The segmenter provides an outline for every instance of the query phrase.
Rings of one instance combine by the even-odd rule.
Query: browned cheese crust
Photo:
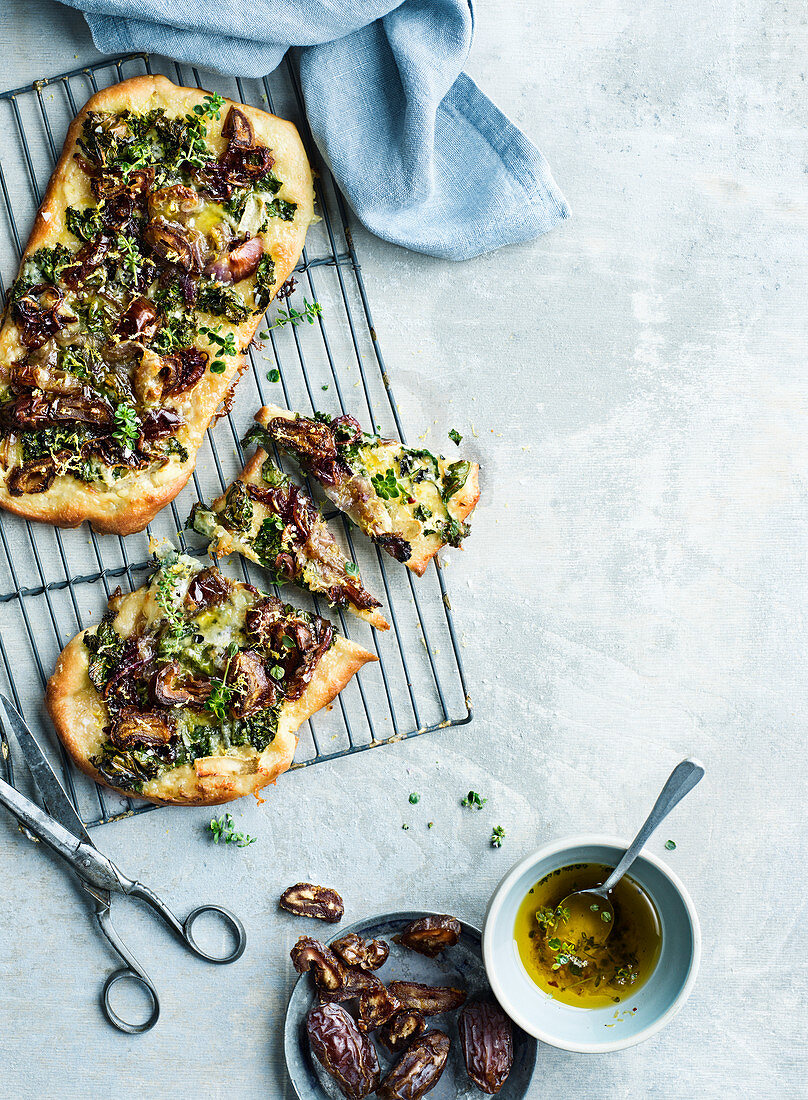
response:
[[[229,360],[225,372],[214,375],[208,369],[197,384],[170,402],[187,424],[180,438],[190,455],[184,463],[176,455],[163,467],[134,472],[111,486],[99,487],[62,474],[46,492],[13,497],[6,488],[4,472],[0,470],[0,506],[13,513],[62,527],[75,527],[88,519],[98,533],[130,534],[142,530],[182,489],[193,471],[197,453],[212,417],[246,365],[245,353],[263,317],[256,313],[239,325],[200,312],[206,324],[222,326],[222,335],[233,331],[239,354]],[[73,158],[82,127],[88,112],[148,111],[161,106],[168,117],[182,117],[205,99],[203,90],[179,87],[162,76],[140,76],[94,93],[70,125],[63,150],[39,210],[21,262],[42,247],[76,243],[65,224],[66,207],[95,204],[88,178]],[[313,219],[313,180],[308,160],[295,125],[251,106],[237,104],[253,125],[256,140],[272,150],[276,173],[284,183],[279,196],[298,205],[293,221],[286,222],[274,217],[261,237],[276,266],[272,298],[291,273],[301,254],[308,226]],[[7,312],[0,333],[0,371],[21,359],[26,354],[17,325]],[[208,140],[217,155],[225,145],[220,130],[233,101],[225,100],[220,121],[208,125]],[[196,344],[205,351],[216,352],[202,336]]]
[[[201,806],[221,804],[258,791],[272,783],[291,766],[298,739],[296,733],[302,723],[322,708],[328,706],[364,664],[378,659],[356,643],[337,636],[334,643],[318,663],[311,681],[298,699],[283,704],[275,738],[262,753],[246,746],[235,754],[205,758],[173,769],[144,785],[143,790],[134,796],[161,805]],[[88,677],[89,655],[84,643],[85,631],[72,638],[61,654],[46,689],[46,705],[59,737],[77,766],[99,784],[111,786],[90,762],[104,740],[103,731],[109,720],[108,710]],[[132,633],[149,598],[146,587],[121,598],[113,625],[122,638]],[[112,786],[129,798],[132,792]]]
[[[472,513],[480,497],[479,476],[479,464],[472,463],[464,486],[452,496],[447,507],[450,515],[460,522],[464,522]],[[429,563],[445,543],[439,536],[419,534],[416,530],[415,534],[405,534],[412,548],[411,558],[404,564],[418,576],[423,576]],[[280,417],[291,420],[295,419],[296,414],[275,405],[268,405],[261,408],[255,416],[256,422],[266,427],[271,420]],[[421,527],[416,523],[413,530]]]

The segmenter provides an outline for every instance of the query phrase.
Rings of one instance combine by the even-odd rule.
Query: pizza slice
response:
[[[162,76],[142,76],[95,93],[72,123],[22,259],[19,276],[9,291],[0,334],[0,508],[60,526],[76,526],[87,518],[99,532],[131,533],[142,529],[188,480],[207,426],[246,366],[245,352],[267,307],[297,263],[314,210],[311,169],[295,126],[268,113],[195,89],[177,87]]]
[[[247,463],[241,474],[208,509],[202,504],[194,505],[188,525],[210,540],[209,553],[221,557],[236,551],[265,568],[278,586],[290,582],[327,599],[331,605],[345,607],[378,629],[387,630],[389,625],[379,610],[381,603],[364,588],[357,565],[346,557],[307,493],[292,482],[260,446]]]
[[[467,521],[479,498],[479,465],[465,460],[451,462],[424,449],[409,448],[397,441],[363,432],[355,419],[347,414],[333,419],[323,413],[307,418],[272,405],[259,410],[247,440],[276,446],[294,458],[305,473],[320,483],[327,497],[361,529],[392,556],[420,576],[443,545],[459,546],[470,530]]]
[[[327,620],[304,612],[173,551],[164,556],[149,583],[129,595],[114,594],[101,624],[77,635],[62,652],[47,687],[46,702],[58,734],[77,766],[97,781],[120,792],[161,804],[214,805],[259,791],[291,766],[297,741],[296,731],[307,718],[329,704],[366,662],[378,660],[359,645],[337,635]]]

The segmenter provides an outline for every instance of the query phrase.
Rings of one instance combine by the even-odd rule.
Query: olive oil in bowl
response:
[[[514,925],[514,937],[519,956],[527,974],[540,989],[560,1002],[582,1008],[600,1008],[619,1003],[644,984],[655,968],[661,950],[661,925],[655,906],[646,892],[630,876],[625,876],[610,894],[614,912],[614,924],[607,939],[600,943],[582,933],[573,943],[565,934],[565,914],[559,903],[572,892],[597,886],[606,880],[613,869],[603,864],[579,863],[557,869],[544,876],[528,893],[519,908]]]

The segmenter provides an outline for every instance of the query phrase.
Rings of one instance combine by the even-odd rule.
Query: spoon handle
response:
[[[705,768],[696,761],[687,758],[673,770],[644,824],[618,864],[601,889],[605,892],[611,891],[628,870],[652,834],[670,812],[695,786],[705,774]]]

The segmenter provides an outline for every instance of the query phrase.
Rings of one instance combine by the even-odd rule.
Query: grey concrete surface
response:
[[[509,865],[544,840],[583,829],[630,833],[672,765],[688,752],[703,758],[709,775],[650,845],[659,854],[668,835],[678,843],[668,860],[691,890],[703,920],[704,962],[692,1000],[670,1027],[642,1046],[614,1055],[586,1058],[543,1047],[531,1095],[591,1098],[798,1097],[805,1088],[805,688],[808,516],[807,183],[804,6],[771,0],[664,3],[498,0],[481,6],[470,72],[543,148],[573,208],[573,220],[541,241],[458,266],[420,258],[358,233],[376,321],[408,425],[434,420],[463,432],[484,467],[484,494],[465,553],[452,552],[447,573],[477,715],[471,725],[284,777],[260,808],[251,800],[233,810],[258,843],[241,852],[213,847],[204,837],[205,812],[162,811],[103,830],[104,849],[182,908],[219,898],[245,917],[252,944],[239,966],[214,970],[192,960],[130,905],[115,918],[163,990],[163,1019],[147,1037],[113,1033],[99,1016],[95,994],[112,960],[61,870],[0,818],[0,1094],[4,1097],[287,1097],[279,1027],[292,980],[287,951],[300,929],[275,907],[280,889],[302,878],[341,888],[351,917],[398,907],[435,908],[480,923],[489,893]],[[0,9],[4,87],[63,70],[97,56],[80,16],[46,0],[6,0]],[[472,786],[490,800],[479,816],[460,809],[458,800]],[[485,841],[494,822],[508,831],[498,852]]]

